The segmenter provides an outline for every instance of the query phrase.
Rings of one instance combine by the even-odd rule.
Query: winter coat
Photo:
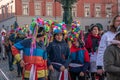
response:
[[[99,35],[95,36],[91,34],[93,33],[89,33],[88,37],[86,41],[85,46],[87,49],[89,53],[90,57],[90,72],[97,72],[96,60],[97,56],[97,52],[100,40],[100,36]]]
[[[104,68],[107,73],[107,80],[120,80],[120,48],[115,44],[111,44],[113,45],[108,46],[105,51],[104,56],[103,60],[104,58]]]
[[[51,65],[53,65],[54,68],[59,71],[61,66],[61,65],[63,65],[67,68],[69,64],[70,60],[69,59],[70,52],[68,44],[63,40],[60,42],[57,41],[57,40],[53,40],[55,41],[51,42],[47,48],[48,58],[48,66]],[[58,65],[54,63],[57,63],[62,64],[60,65]]]
[[[103,58],[104,52],[107,46],[108,46],[112,43],[110,43],[113,39],[115,37],[115,33],[111,32],[112,31],[107,31],[109,32],[104,33],[100,41],[100,42],[98,50],[97,59],[97,63],[96,64],[98,69],[102,69],[103,67]]]
[[[12,46],[12,53],[17,61],[19,62],[21,59],[20,54],[20,50],[23,50],[23,59],[26,65],[25,64],[25,69],[24,76],[25,78],[29,78],[30,77],[30,73],[31,73],[33,66],[32,68],[33,64],[36,68],[35,69],[36,71],[35,72],[37,76],[37,78],[39,78],[46,77],[47,75],[47,55],[45,47],[43,43],[44,42],[36,42],[36,47],[37,48],[33,49],[33,52],[31,53],[32,50],[31,50],[32,39],[25,39],[21,41],[13,45],[15,46]]]
[[[89,53],[93,52],[97,52],[95,51],[97,50],[99,45],[100,38],[99,34],[98,36],[91,35],[93,34],[91,33],[90,32],[86,40],[85,45],[85,46]]]
[[[71,61],[69,65],[69,71],[77,73],[80,72],[86,72],[87,71],[89,66],[90,60],[88,52],[84,47],[80,48],[76,48],[75,46],[72,46],[70,50],[71,50],[71,54],[70,55]]]

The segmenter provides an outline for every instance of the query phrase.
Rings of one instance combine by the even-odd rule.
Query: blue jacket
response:
[[[76,67],[71,67],[70,65],[69,70],[72,72],[86,72],[87,71],[89,66],[90,60],[88,52],[84,47],[80,48],[76,48],[75,46],[72,46],[70,50],[71,50],[71,56],[70,54],[71,62],[72,63],[74,63],[79,65],[79,64],[84,66]]]
[[[53,40],[55,41],[51,42],[47,48],[48,58],[48,66],[52,64],[53,65],[54,68],[59,71],[61,66],[59,65],[53,64],[52,63],[52,62],[59,63],[63,65],[67,68],[69,64],[70,60],[69,58],[70,52],[68,44],[63,40],[60,42],[57,41],[57,40]]]

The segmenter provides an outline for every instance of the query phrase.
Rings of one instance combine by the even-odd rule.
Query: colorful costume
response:
[[[71,63],[69,65],[69,72],[70,70],[72,80],[74,79],[74,80],[77,78],[73,78],[77,76],[78,76],[80,80],[82,79],[83,80],[81,76],[79,76],[80,72],[84,72],[85,75],[88,69],[89,65],[89,63],[90,61],[88,52],[84,47],[80,48],[78,48],[74,46],[72,46],[71,49],[71,54],[70,58],[72,59]],[[85,76],[84,75],[84,77],[85,77]]]
[[[45,77],[47,74],[47,64],[46,66],[47,58],[47,54],[45,50],[45,48],[42,42],[38,43],[36,43],[36,49],[34,49],[33,54],[33,56],[30,55],[30,48],[32,40],[30,39],[26,39],[24,40],[20,42],[19,42],[12,47],[12,50],[13,54],[18,61],[22,60],[21,59],[20,56],[19,52],[20,54],[19,50],[23,50],[23,59],[25,63],[25,65],[24,78],[29,78],[30,76],[30,72],[33,65],[35,66],[33,67],[37,70],[35,70],[36,74],[36,77],[39,78]]]
[[[33,80],[37,80],[41,79],[40,80],[46,77],[47,77],[47,54],[43,41],[39,40],[39,39],[45,35],[43,33],[44,31],[42,22],[44,21],[40,18],[38,18],[34,20],[33,21],[31,24],[30,29],[32,32],[33,37],[28,39],[23,40],[15,44],[14,45],[12,48],[12,50],[13,54],[18,61],[21,61],[21,58],[19,52],[20,54],[20,50],[23,50],[23,60],[25,63],[25,67],[23,67],[24,69],[23,68],[23,73],[24,79]]]
[[[60,41],[56,40],[55,36],[59,34],[63,35],[62,29],[60,27],[61,25],[60,24],[56,24],[56,25],[53,29],[54,34],[54,38],[53,42],[51,42],[47,48],[48,58],[48,66],[52,65],[54,69],[54,72],[50,71],[50,75],[48,76],[50,76],[50,80],[64,80],[65,77],[63,76],[65,71],[67,73],[67,69],[62,72],[60,70],[61,66],[65,66],[63,67],[68,68],[69,62],[70,62],[69,58],[70,52],[69,47],[65,41],[64,42],[63,37],[62,35],[62,40]],[[67,76],[69,75],[67,74],[65,76],[68,78]]]

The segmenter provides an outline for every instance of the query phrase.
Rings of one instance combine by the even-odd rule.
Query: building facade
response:
[[[11,26],[16,20],[20,26],[30,25],[29,24],[31,23],[31,19],[38,16],[41,17],[45,19],[50,19],[55,20],[62,21],[63,12],[62,6],[59,2],[55,2],[55,0],[0,0],[0,27],[4,26],[5,27],[8,29],[7,27]],[[83,26],[83,29],[87,29],[89,25],[97,23],[99,23],[103,24],[105,30],[106,28],[107,30],[107,26],[108,26],[111,19],[113,17],[119,13],[118,1],[120,2],[119,0],[78,0],[79,1],[74,4],[73,3],[72,10],[72,15],[74,20],[78,20],[80,21],[82,26]]]

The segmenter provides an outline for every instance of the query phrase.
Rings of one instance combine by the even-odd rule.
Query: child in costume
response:
[[[46,50],[44,44],[44,31],[43,24],[44,20],[40,18],[36,18],[36,19],[32,21],[30,28],[31,31],[33,35],[33,37],[31,38],[26,39],[15,44],[14,45],[13,47],[12,45],[12,50],[13,54],[17,60],[19,63],[20,61],[20,63],[23,68],[23,79],[26,80],[45,80],[47,77],[47,55]],[[23,50],[23,59],[21,59],[19,52],[20,54],[20,50]]]
[[[67,70],[70,61],[69,58],[70,52],[68,44],[67,44],[63,38],[63,33],[61,27],[63,26],[59,24],[55,24],[54,29],[53,27],[54,37],[53,43],[52,41],[47,48],[48,58],[48,63],[50,74],[49,73],[50,80],[68,80],[67,77],[68,79],[67,75],[68,76],[67,72],[66,68]],[[65,72],[67,74],[65,75],[64,74]],[[65,76],[63,77],[62,75],[63,75]]]
[[[77,77],[78,79],[79,80],[87,80],[85,79],[86,73],[88,70],[89,65],[90,61],[89,55],[87,50],[85,49],[84,44],[82,40],[79,36],[80,36],[80,27],[78,25],[79,23],[75,21],[75,22],[72,23],[72,30],[70,35],[69,33],[68,40],[71,41],[72,45],[70,49],[71,53],[70,55],[71,61],[69,65],[69,69],[71,80],[76,80]]]
[[[11,46],[25,39],[26,38],[24,33],[22,31],[21,27],[17,26],[15,29],[15,32],[9,36],[9,41],[10,39]],[[13,64],[17,64],[17,73],[18,73],[17,77],[21,77],[22,73],[22,69],[19,62],[17,62],[14,58],[14,60]],[[22,51],[21,49],[20,54]],[[10,54],[9,53],[9,55],[10,55]]]

